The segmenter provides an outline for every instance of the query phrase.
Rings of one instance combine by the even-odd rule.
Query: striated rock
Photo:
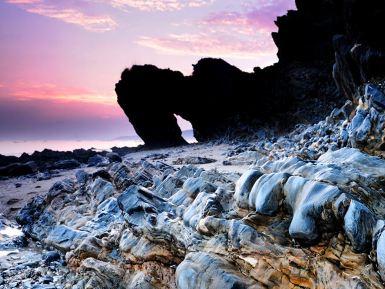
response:
[[[337,187],[324,184],[320,182],[309,181],[304,178],[292,176],[288,179],[284,186],[285,202],[293,210],[293,218],[290,225],[289,230],[290,235],[296,239],[311,242],[318,238],[319,234],[319,225],[329,225],[334,220],[330,211],[331,206],[329,205],[342,193]],[[319,216],[323,216],[322,220]]]
[[[63,194],[71,194],[75,192],[75,183],[70,179],[65,179],[65,180],[54,183],[54,185],[50,188],[46,197],[48,203],[49,203],[54,199],[60,195]]]
[[[275,174],[269,174],[261,176],[255,183],[250,192],[249,199],[249,204],[250,208],[254,208],[258,214],[271,215],[276,214],[278,210],[280,205],[283,198],[283,187],[290,175],[286,173],[279,173]]]
[[[376,256],[380,274],[383,280],[385,280],[385,234],[383,230],[377,242],[377,252]]]
[[[354,249],[359,252],[363,252],[367,251],[370,247],[372,242],[372,235],[374,227],[376,222],[375,218],[369,209],[362,204],[354,200],[350,202],[349,208],[344,217],[344,230]]]
[[[255,280],[254,282],[244,276],[228,262],[219,256],[215,256],[214,254],[200,253],[190,253],[182,263],[178,267],[176,273],[177,286],[181,289],[206,288],[224,288],[228,289],[235,288],[264,288],[261,286],[257,286]]]
[[[382,195],[374,190],[380,183],[384,161],[360,152],[356,149],[348,148],[325,153],[316,161],[309,161],[298,158],[288,158],[257,165],[238,179],[214,170],[207,171],[190,165],[171,170],[168,166],[149,162],[138,164],[112,163],[107,168],[111,181],[98,177],[79,178],[79,183],[72,185],[66,183],[54,186],[53,192],[27,227],[35,239],[66,253],[66,260],[72,270],[65,280],[73,288],[174,288],[216,288],[220,286],[228,288],[293,288],[297,286],[305,288],[332,288],[337,285],[341,288],[383,288],[380,278],[374,269],[375,263],[369,259],[367,253],[371,249],[371,241],[379,244],[382,228],[379,219],[382,209],[380,202],[369,202],[364,198],[363,187],[376,199]],[[149,182],[133,177],[144,170],[168,182],[164,183],[155,180],[146,188],[138,184],[125,187],[123,180],[134,182]],[[240,209],[236,204],[240,201],[247,204]],[[70,193],[65,193],[66,184]],[[308,245],[305,249],[298,244]]]
[[[237,182],[235,190],[235,194],[234,197],[236,201],[238,206],[241,208],[246,208],[248,207],[249,199],[249,195],[252,188],[254,184],[259,177],[261,177],[262,173],[256,170],[249,170],[241,176]]]
[[[60,225],[55,227],[50,231],[50,232],[45,240],[45,243],[49,245],[53,245],[55,247],[60,250],[67,251],[72,248],[75,248],[82,238],[84,238],[87,234],[84,232],[77,231],[70,228],[66,226]]]

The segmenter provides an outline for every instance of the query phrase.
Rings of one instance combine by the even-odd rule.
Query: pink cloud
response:
[[[211,25],[220,26],[225,26],[228,28],[235,28],[240,32],[246,34],[253,34],[257,31],[270,33],[276,30],[277,28],[274,23],[275,19],[279,16],[285,14],[287,10],[295,9],[295,4],[293,0],[278,0],[274,1],[268,0],[253,0],[255,1],[248,2],[244,4],[244,11],[224,11],[212,14],[202,21],[202,25],[213,26]]]
[[[113,6],[119,8],[125,8],[130,7],[145,11],[171,11],[180,10],[184,8],[189,8],[187,7],[195,8],[210,4],[215,0],[105,0],[105,2],[109,3]]]
[[[10,95],[14,100],[19,101],[48,100],[64,103],[77,102],[77,103],[98,104],[112,106],[116,105],[115,97],[101,94],[85,88],[77,87],[60,86],[56,84],[48,83],[35,83],[20,82],[9,85],[11,86],[0,86],[2,95]]]
[[[165,53],[185,55],[186,54],[201,56],[222,57],[245,59],[253,58],[271,54],[272,50],[274,53],[274,46],[271,41],[252,41],[248,39],[234,38],[211,31],[207,33],[203,32],[195,34],[171,34],[165,37],[142,37],[136,42],[139,44]]]
[[[113,30],[118,26],[114,19],[107,15],[88,15],[84,13],[76,8],[64,8],[56,6],[47,1],[39,0],[7,0],[8,3],[17,5],[23,9],[28,12],[55,19],[63,21],[63,22],[77,25],[87,30],[95,32],[104,32],[108,31]]]
[[[5,2],[12,4],[29,4],[42,3],[42,0],[6,0]]]
[[[197,31],[181,34],[171,34],[164,36],[157,37],[143,36],[136,42],[140,45],[151,48],[163,53],[176,54],[182,55],[187,54],[205,57],[204,56],[244,59],[251,59],[262,58],[274,60],[277,49],[271,37],[271,32],[276,30],[274,22],[277,16],[284,14],[287,10],[295,8],[294,0],[254,0],[240,3],[241,10],[230,10],[212,14],[198,21],[183,24]],[[179,23],[178,28],[182,25]]]

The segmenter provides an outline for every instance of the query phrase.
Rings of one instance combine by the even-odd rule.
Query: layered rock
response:
[[[292,157],[256,164],[238,180],[231,174],[203,170],[190,165],[175,169],[163,164],[144,161],[140,165],[116,163],[108,166],[108,175],[79,173],[76,183],[68,180],[56,184],[43,199],[36,199],[20,212],[18,219],[29,236],[62,252],[73,272],[66,278],[66,285],[72,288],[216,288],[335,288],[384,288],[381,282],[384,266],[382,251],[385,209],[383,188],[385,161],[351,148],[344,148],[322,154],[316,162]],[[370,250],[374,259],[369,257]]]

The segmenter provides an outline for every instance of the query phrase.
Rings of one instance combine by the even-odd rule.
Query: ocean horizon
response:
[[[137,135],[132,135],[130,136],[122,136],[109,140],[82,140],[78,139],[70,140],[57,140],[53,139],[39,140],[0,140],[0,154],[8,156],[16,156],[18,157],[24,153],[30,154],[36,151],[40,151],[47,149],[58,151],[72,151],[76,149],[89,149],[93,148],[97,151],[108,150],[114,147],[134,147],[145,144]],[[182,133],[187,142],[192,143],[196,142],[196,141],[191,130],[187,130]]]

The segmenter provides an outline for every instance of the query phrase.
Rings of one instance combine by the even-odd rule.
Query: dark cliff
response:
[[[238,137],[246,128],[258,126],[262,123],[278,122],[284,127],[297,122],[317,120],[317,116],[322,117],[333,105],[342,103],[346,98],[354,99],[353,93],[358,86],[368,80],[385,74],[385,41],[380,27],[385,15],[385,1],[373,0],[296,0],[297,9],[277,18],[276,23],[279,32],[271,34],[278,48],[279,62],[263,69],[255,68],[253,73],[246,73],[220,59],[202,59],[195,65],[192,76],[183,76],[180,72],[160,69],[152,65],[134,66],[124,71],[121,79],[116,85],[118,101],[138,134],[150,146],[168,146],[185,144],[174,115],[178,115],[191,122],[197,141],[204,141],[224,136]]]

